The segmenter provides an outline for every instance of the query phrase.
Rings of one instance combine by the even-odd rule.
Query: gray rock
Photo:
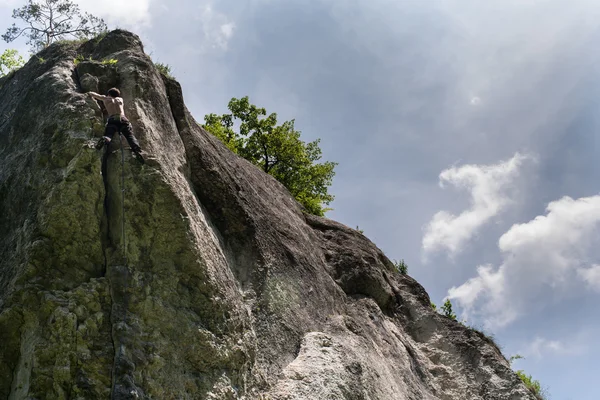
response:
[[[83,44],[54,44],[32,59],[23,68],[0,80],[0,355],[0,397],[11,399],[464,399],[506,400],[533,399],[490,338],[435,313],[425,290],[409,276],[398,274],[383,253],[361,233],[328,219],[307,215],[281,184],[232,152],[200,127],[185,107],[179,83],[158,73],[137,36],[120,30]],[[102,92],[115,85],[122,90],[127,113],[144,150],[153,155],[153,164],[138,164],[116,137],[104,153],[89,146],[103,133],[102,110],[83,93],[89,90]],[[117,64],[101,64],[104,59],[117,59]],[[78,54],[86,60],[73,65]]]

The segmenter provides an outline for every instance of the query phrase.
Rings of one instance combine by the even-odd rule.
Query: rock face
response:
[[[0,79],[0,344],[0,399],[439,399],[534,400],[495,345],[483,335],[435,313],[425,290],[409,276],[398,274],[383,253],[361,233],[328,219],[306,215],[282,185],[227,149],[194,121],[184,104],[180,84],[158,72],[135,34],[118,30],[83,44],[53,44],[11,76]],[[90,90],[105,92],[111,85],[121,88],[136,136],[154,159],[143,165],[121,148],[117,136],[106,152],[90,147],[103,133],[103,116],[97,104],[83,93]],[[86,59],[74,65],[78,55]]]

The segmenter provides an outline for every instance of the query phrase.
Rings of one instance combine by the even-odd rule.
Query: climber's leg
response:
[[[103,137],[99,139],[99,140],[96,145],[96,149],[101,149],[103,146],[108,145],[111,141],[114,134],[118,131],[118,127],[113,123],[111,123],[109,119],[105,127],[105,132]]]
[[[139,143],[137,139],[133,134],[132,123],[124,117],[122,117],[121,122],[120,131],[125,137],[131,149],[135,153],[140,153],[141,149]]]

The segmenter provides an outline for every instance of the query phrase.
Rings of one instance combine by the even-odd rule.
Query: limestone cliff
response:
[[[198,125],[185,107],[179,83],[160,74],[146,54],[137,35],[116,30],[105,37],[84,43],[57,43],[44,50],[15,73],[0,81],[0,399],[283,399],[533,399],[494,344],[483,335],[435,313],[423,288],[409,276],[398,274],[383,253],[363,235],[334,221],[305,214],[282,185],[233,153]],[[90,146],[103,132],[102,112],[84,92],[91,90],[104,92],[113,85],[122,89],[127,114],[144,149],[155,157],[144,166],[120,148],[118,137],[105,153]]]

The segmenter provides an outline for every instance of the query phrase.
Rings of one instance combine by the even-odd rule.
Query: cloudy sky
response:
[[[161,0],[79,0],[83,9],[104,17],[111,27],[129,28],[141,36],[153,60],[168,64],[182,85],[187,105],[199,122],[207,112],[223,113],[230,98],[248,95],[253,103],[278,113],[281,121],[294,118],[306,141],[320,138],[325,159],[340,163],[331,192],[337,197],[328,216],[353,227],[357,226],[393,259],[405,259],[410,272],[427,290],[437,305],[448,296],[467,323],[493,333],[506,355],[522,354],[526,358],[515,362],[515,368],[527,370],[547,388],[553,400],[597,400],[600,396],[598,360],[600,353],[600,245],[600,2],[594,0]],[[9,26],[11,10],[25,0],[0,0],[0,26]],[[0,51],[12,46],[26,52],[25,43],[1,44]]]

